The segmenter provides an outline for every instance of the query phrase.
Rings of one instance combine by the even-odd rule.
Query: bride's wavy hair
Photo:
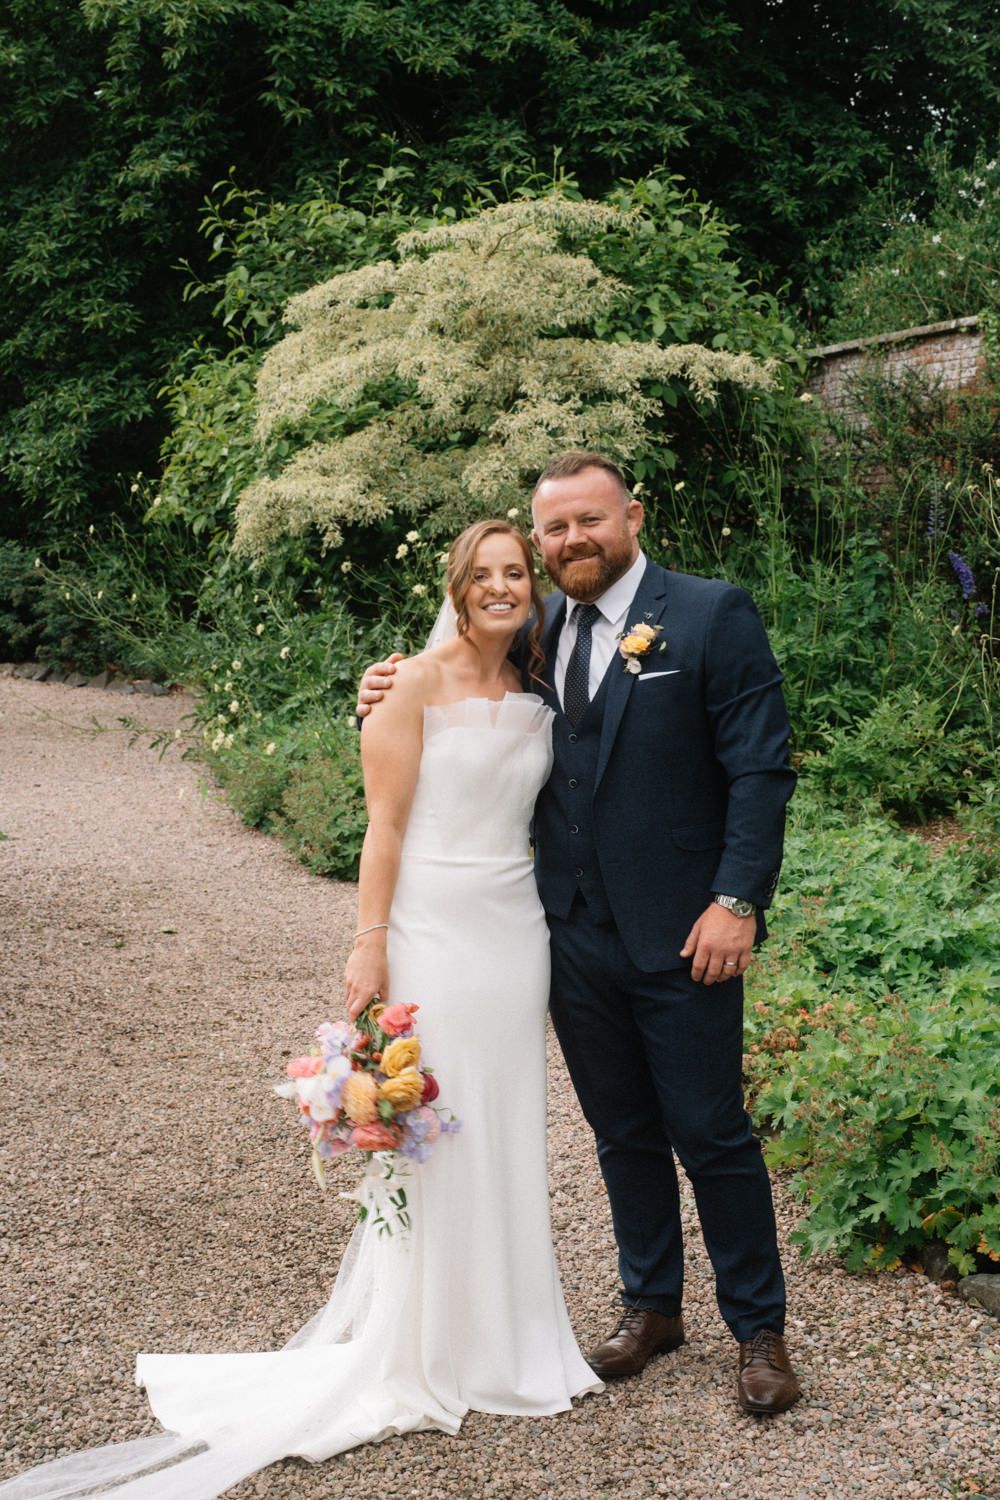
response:
[[[505,519],[479,521],[465,529],[450,545],[447,567],[447,585],[456,613],[457,634],[464,638],[469,628],[467,598],[473,580],[476,553],[481,543],[490,535],[506,535],[515,539],[522,551],[531,588],[532,619],[527,633],[528,671],[532,679],[539,680],[545,660],[541,645],[542,621],[544,617],[542,599],[530,543],[523,532]]]

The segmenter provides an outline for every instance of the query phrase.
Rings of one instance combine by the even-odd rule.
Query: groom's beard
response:
[[[631,537],[619,547],[602,549],[593,547],[564,554],[546,564],[546,570],[555,585],[575,601],[592,602],[598,598],[628,570],[633,561]]]

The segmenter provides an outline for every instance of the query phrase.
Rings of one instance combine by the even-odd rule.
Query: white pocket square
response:
[[[685,669],[669,669],[664,671],[647,672],[640,674],[639,679],[640,682],[653,680],[655,678],[659,678],[671,675],[676,675]]]

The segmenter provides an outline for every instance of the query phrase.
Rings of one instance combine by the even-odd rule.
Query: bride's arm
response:
[[[377,993],[385,1002],[389,997],[389,977],[386,954],[388,920],[398,873],[401,849],[418,773],[422,747],[423,710],[426,694],[425,672],[415,660],[399,673],[393,689],[380,713],[365,720],[361,736],[361,754],[369,821],[361,855],[359,879],[358,936],[345,969],[345,997],[350,1018],[354,1019]]]

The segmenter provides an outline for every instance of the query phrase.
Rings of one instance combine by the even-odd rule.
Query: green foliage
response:
[[[622,284],[603,273],[587,253],[587,244],[609,232],[627,234],[638,214],[559,193],[486,208],[457,222],[408,233],[397,240],[396,256],[332,278],[293,299],[286,313],[293,330],[267,354],[258,377],[258,428],[270,473],[249,486],[239,500],[235,541],[238,550],[260,558],[279,537],[317,529],[327,547],[341,545],[345,526],[369,526],[430,511],[432,523],[451,533],[478,516],[504,510],[522,498],[524,483],[564,447],[593,447],[623,459],[641,447],[667,383],[681,382],[701,404],[710,404],[725,382],[756,391],[774,384],[770,370],[744,351],[629,340],[622,329],[614,339],[598,341],[595,328],[623,296]],[[288,459],[273,446],[302,432],[311,428],[311,441],[294,443]]]
[[[988,790],[970,822],[988,830],[992,855],[983,860],[967,841],[935,856],[915,838],[890,831],[880,819],[835,829],[808,796],[795,813],[771,940],[753,973],[747,1024],[747,1072],[757,1114],[778,1133],[767,1147],[772,1165],[794,1167],[793,1188],[809,1203],[807,1218],[794,1235],[806,1254],[838,1250],[852,1267],[887,1268],[918,1252],[926,1237],[944,1238],[960,1272],[974,1270],[977,1254],[1000,1259],[1000,1045],[994,957],[1000,902],[992,876],[997,824],[996,800]]]
[[[281,333],[281,314],[288,299],[335,272],[355,268],[388,252],[396,236],[413,223],[383,197],[365,214],[321,193],[291,202],[267,202],[259,192],[240,190],[231,179],[216,185],[204,208],[200,230],[211,245],[209,263],[215,275],[196,275],[184,290],[188,300],[206,299],[216,324],[227,333],[228,348],[220,349],[200,341],[183,353],[161,395],[172,425],[159,455],[164,468],[151,520],[181,520],[197,536],[218,541],[227,534],[237,495],[264,472],[254,429],[254,392],[262,355]],[[275,455],[279,459],[290,450],[279,442]]]
[[[33,557],[29,550],[13,542],[0,539],[0,658],[21,661],[32,655],[37,634],[34,603],[38,582]]]
[[[340,879],[355,880],[367,823],[360,764],[360,739],[353,721],[343,725],[331,725],[322,748],[310,755],[302,766],[293,772],[281,808],[281,833],[286,842],[314,872]]]
[[[858,214],[872,223],[876,244],[839,286],[822,336],[829,342],[858,338],[1000,309],[1000,163],[981,149],[970,164],[953,164],[948,148],[933,139],[923,148],[919,194],[901,196],[892,175],[879,184]]]
[[[215,337],[210,300],[183,300],[185,280],[212,282],[213,268],[198,235],[199,204],[231,168],[266,218],[266,203],[334,199],[370,216],[375,201],[407,213],[455,212],[487,190],[501,200],[559,153],[588,196],[601,197],[623,175],[637,178],[665,159],[740,228],[739,248],[753,272],[776,284],[789,275],[818,310],[872,238],[835,228],[894,161],[905,164],[902,198],[920,194],[929,170],[915,148],[934,125],[945,120],[957,163],[970,164],[978,139],[995,139],[1000,120],[997,82],[986,61],[998,45],[996,8],[976,0],[878,0],[868,7],[826,6],[822,24],[779,8],[644,10],[622,0],[582,9],[563,0],[529,0],[501,9],[483,0],[457,7],[412,0],[376,8],[362,0],[92,0],[10,0],[0,30],[0,81],[6,105],[0,127],[0,367],[0,459],[11,528],[35,536],[120,509],[123,477],[149,471],[169,421],[159,393],[191,341]],[[285,293],[247,264],[246,295],[265,334]],[[223,291],[231,327],[242,320],[239,271]]]
[[[951,529],[955,541],[963,531],[974,538],[982,527],[976,525],[976,489],[982,489],[985,464],[988,476],[1000,442],[1000,366],[991,366],[975,383],[955,391],[916,370],[906,368],[890,377],[875,362],[856,376],[851,385],[851,398],[863,419],[851,426],[848,436],[860,470],[881,479],[873,504],[886,516],[914,518],[914,500],[921,497],[924,522],[932,524],[939,533]],[[900,492],[904,479],[913,493]]]
[[[315,709],[292,722],[278,714],[220,738],[218,731],[200,752],[227,796],[247,823],[278,835],[312,871],[338,879],[355,881],[367,822],[360,762],[360,738],[353,716],[331,707],[326,713]]]

